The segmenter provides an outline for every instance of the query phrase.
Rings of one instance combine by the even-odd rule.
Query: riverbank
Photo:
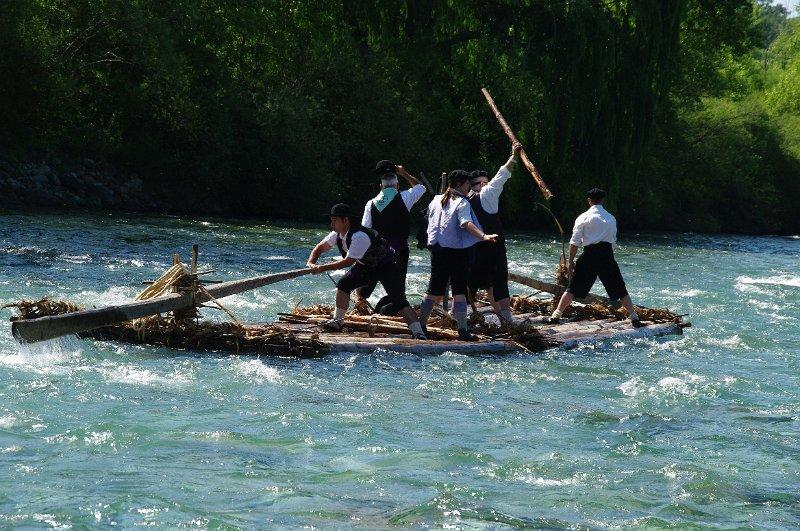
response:
[[[168,210],[168,204],[153,194],[145,190],[142,179],[137,176],[125,175],[106,164],[87,158],[79,160],[65,160],[58,158],[50,158],[45,161],[35,161],[17,162],[6,158],[0,160],[0,207],[18,209],[43,208],[104,210],[157,213]]]

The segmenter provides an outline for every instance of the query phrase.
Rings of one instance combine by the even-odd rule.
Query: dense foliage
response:
[[[149,189],[170,198],[176,210],[248,216],[315,218],[337,199],[360,204],[377,190],[372,171],[375,161],[386,157],[432,177],[452,168],[495,167],[507,158],[509,144],[481,97],[480,87],[487,86],[555,193],[554,211],[566,222],[582,207],[582,192],[593,185],[607,186],[617,216],[625,227],[754,232],[798,231],[800,188],[800,51],[796,22],[778,7],[750,0],[448,0],[315,0],[173,0],[11,0],[0,5],[0,106],[3,111],[0,145],[6,153],[21,157],[51,153],[99,157],[128,172],[140,175]],[[549,226],[530,177],[518,170],[503,197],[507,218],[522,226]]]

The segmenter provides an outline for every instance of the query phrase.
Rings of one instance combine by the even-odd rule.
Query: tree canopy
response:
[[[149,189],[169,197],[176,211],[282,218],[315,218],[329,204],[343,199],[358,206],[376,191],[372,167],[385,157],[432,176],[454,168],[493,170],[506,159],[510,145],[481,98],[480,87],[487,87],[555,193],[554,211],[565,220],[582,207],[585,189],[604,185],[622,225],[635,228],[756,232],[796,231],[800,222],[790,206],[800,198],[800,52],[796,20],[770,2],[746,0],[384,0],[194,0],[18,0],[0,6],[0,69],[0,102],[6,126],[0,130],[0,147],[17,155],[54,152],[103,158],[125,171],[140,175]],[[533,207],[540,198],[529,176],[518,172],[503,195],[504,214],[518,226],[549,227],[547,215]]]

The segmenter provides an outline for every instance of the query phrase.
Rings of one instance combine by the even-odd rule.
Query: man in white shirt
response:
[[[386,291],[390,302],[400,309],[415,339],[427,339],[416,315],[405,295],[404,286],[399,267],[395,264],[394,253],[387,243],[374,229],[362,227],[356,223],[352,223],[350,207],[345,204],[336,204],[332,209],[330,215],[332,231],[316,245],[310,254],[307,263],[313,274],[350,267],[346,274],[337,282],[336,307],[333,319],[325,324],[326,329],[333,331],[341,331],[349,304],[350,294],[353,290],[374,282],[380,282]],[[321,255],[334,247],[337,247],[342,259],[323,265],[317,265],[317,261]]]
[[[361,223],[363,227],[372,228],[378,232],[395,252],[395,260],[401,272],[404,292],[409,258],[410,212],[415,203],[425,194],[426,188],[420,181],[406,171],[403,166],[394,164],[386,159],[376,164],[375,173],[380,179],[381,192],[366,203]],[[392,315],[400,309],[388,304],[388,296],[381,299],[376,306],[377,312]],[[373,283],[358,290],[359,297],[369,297],[377,284]],[[400,191],[398,176],[402,177],[412,187],[406,190]]]
[[[611,300],[620,302],[626,309],[633,326],[637,328],[645,325],[639,319],[627,290],[626,286],[613,253],[613,246],[616,242],[617,227],[615,218],[603,208],[603,201],[606,194],[602,189],[594,188],[587,193],[587,201],[590,208],[576,219],[572,236],[570,240],[568,273],[570,278],[569,286],[562,296],[556,309],[547,322],[558,323],[565,309],[573,302],[574,298],[585,298],[595,281],[599,277]],[[575,259],[578,249],[583,244],[584,250],[576,264]]]
[[[490,181],[486,171],[477,170],[472,172],[470,180],[471,188],[468,200],[483,230],[488,233],[499,234],[497,243],[479,242],[472,249],[472,253],[468,286],[470,293],[474,295],[480,289],[486,289],[495,312],[504,322],[513,323],[508,284],[508,276],[507,255],[499,211],[499,200],[505,184],[511,175],[516,159],[522,147],[517,141],[512,147],[511,156]]]

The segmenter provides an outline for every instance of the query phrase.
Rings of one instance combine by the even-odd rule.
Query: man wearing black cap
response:
[[[510,176],[517,157],[522,147],[517,141],[512,147],[510,158],[498,171],[496,175],[489,181],[487,172],[482,170],[473,171],[470,178],[471,190],[468,200],[483,230],[489,233],[499,234],[499,238],[496,243],[486,242],[479,242],[472,249],[468,290],[474,295],[478,289],[486,289],[495,311],[502,321],[513,323],[509,294],[507,256],[499,210],[499,200],[505,184]]]
[[[404,293],[408,266],[409,252],[408,240],[410,233],[410,212],[413,206],[424,194],[426,190],[425,186],[402,167],[385,159],[376,164],[375,173],[380,179],[381,192],[366,203],[361,222],[362,226],[376,230],[388,243],[395,252],[397,264],[401,273]],[[385,297],[376,305],[379,313],[394,314],[400,309],[386,303],[390,302]],[[359,289],[359,296],[369,297],[375,287],[374,283]],[[411,187],[403,192],[399,190],[398,176],[402,176]]]
[[[340,331],[349,305],[350,293],[356,289],[374,282],[381,282],[390,300],[402,313],[415,339],[427,339],[416,315],[406,298],[403,284],[399,269],[394,259],[394,252],[387,243],[375,230],[352,223],[350,207],[345,204],[338,204],[333,206],[330,213],[330,225],[333,230],[313,248],[306,264],[314,274],[350,267],[349,271],[337,282],[336,307],[333,319],[325,324],[326,328],[333,331]],[[317,261],[322,254],[335,247],[339,249],[342,259],[323,265],[317,265]]]
[[[637,328],[643,326],[635,310],[613,253],[613,246],[616,242],[617,227],[615,218],[605,210],[602,204],[606,194],[600,188],[593,188],[587,192],[587,201],[590,208],[576,219],[570,243],[568,268],[570,279],[569,286],[562,296],[556,309],[548,320],[552,323],[558,323],[564,311],[574,299],[586,297],[595,281],[599,277],[611,300],[620,302],[626,309],[633,326]],[[577,262],[573,261],[581,244],[584,250]]]

